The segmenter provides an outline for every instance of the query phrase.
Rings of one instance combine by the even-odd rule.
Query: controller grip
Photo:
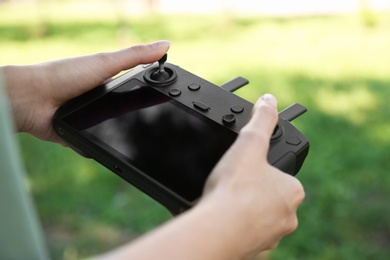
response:
[[[295,175],[296,173],[296,165],[297,159],[296,154],[292,152],[288,152],[276,162],[272,165],[274,166],[282,171],[287,173],[291,175]]]
[[[299,172],[308,153],[308,149],[305,149],[302,153],[298,155],[291,151],[287,153],[273,164],[273,166],[279,169],[284,172],[294,176]]]

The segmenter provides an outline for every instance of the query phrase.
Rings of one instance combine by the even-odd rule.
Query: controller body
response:
[[[121,101],[121,97],[145,90],[152,90],[157,93],[155,99],[148,98],[144,103],[163,103],[165,99],[176,104],[177,109],[184,111],[184,116],[189,115],[197,117],[205,124],[213,125],[213,129],[217,129],[230,137],[227,145],[221,149],[226,150],[240,131],[250,120],[253,104],[225,89],[195,75],[173,64],[166,63],[164,69],[169,76],[163,79],[156,79],[153,75],[162,67],[156,63],[147,65],[142,65],[103,85],[72,100],[58,109],[53,122],[57,134],[73,149],[86,157],[91,157],[133,185],[159,202],[175,215],[193,206],[197,200],[207,176],[202,177],[201,183],[197,185],[195,195],[186,196],[181,194],[181,190],[186,193],[186,185],[191,185],[191,181],[187,184],[183,181],[183,188],[173,189],[148,173],[155,168],[164,168],[167,160],[171,165],[175,158],[165,159],[152,169],[150,165],[156,164],[154,159],[148,158],[145,168],[138,167],[136,158],[129,159],[132,155],[112,148],[111,141],[101,141],[99,136],[91,136],[94,132],[83,133],[93,125],[106,120],[107,127],[117,123],[110,122],[105,119],[116,117],[120,104],[136,103],[135,99]],[[306,111],[306,107],[296,104],[279,113],[279,120],[271,139],[268,155],[268,160],[270,164],[291,175],[296,175],[300,169],[309,151],[309,143],[307,139],[290,121],[294,119]],[[102,108],[106,101],[94,106],[93,104],[109,95],[116,96],[112,106],[116,106],[115,111],[96,120],[92,120],[93,112],[101,109],[99,116],[112,107]],[[125,108],[126,112],[141,109],[149,105],[139,104],[135,107]],[[163,133],[163,129],[167,122],[153,128],[159,133]],[[221,134],[217,133],[214,137],[203,136],[203,140],[210,142]],[[209,149],[212,154],[212,149],[206,146],[196,153],[207,153]],[[155,158],[164,153],[165,148],[157,152]],[[156,150],[159,144],[153,144],[149,150]],[[167,150],[173,141],[164,143]],[[169,140],[174,140],[175,136],[171,136]],[[236,89],[231,82],[231,89]],[[188,159],[188,164],[195,163]],[[216,163],[220,155],[218,156],[212,166]],[[126,121],[122,117],[119,122]],[[188,147],[191,151],[196,148]],[[180,150],[179,146],[173,149]],[[181,186],[177,182],[175,186]],[[185,138],[191,139],[191,136]]]

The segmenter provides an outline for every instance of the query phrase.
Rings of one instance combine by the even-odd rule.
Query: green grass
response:
[[[168,38],[173,43],[169,55],[170,61],[217,84],[221,84],[238,75],[248,78],[251,83],[236,93],[253,102],[266,91],[278,96],[280,110],[295,101],[308,106],[308,112],[294,123],[311,141],[311,151],[298,177],[305,187],[306,199],[298,212],[300,223],[298,230],[284,239],[271,255],[270,259],[389,259],[390,235],[390,174],[390,105],[388,101],[390,96],[390,17],[388,13],[374,15],[369,27],[362,16],[292,18],[278,19],[255,17],[214,16],[128,17],[118,28],[118,20],[110,12],[105,16],[70,16],[67,8],[57,16],[43,13],[40,20],[23,10],[14,8],[12,17],[8,8],[0,5],[0,64],[15,64],[34,63],[52,59],[112,50],[133,44]],[[21,133],[20,139],[30,184],[46,233],[51,254],[56,259],[71,259],[75,255],[81,257],[99,253],[128,241],[170,219],[168,212],[156,203],[99,165],[55,144],[45,143]]]

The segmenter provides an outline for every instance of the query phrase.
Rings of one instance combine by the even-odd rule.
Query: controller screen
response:
[[[236,137],[235,133],[185,107],[176,101],[152,88],[143,85],[138,81],[133,79],[123,85],[116,88],[105,95],[64,118],[64,121],[78,130],[88,138],[120,153],[126,161],[189,202],[196,200],[201,195],[205,181],[215,165],[224,153],[234,141]]]

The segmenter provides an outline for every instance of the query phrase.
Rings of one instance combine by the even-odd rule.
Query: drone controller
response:
[[[86,157],[91,157],[168,208],[172,213],[176,214],[194,205],[201,195],[203,187],[208,175],[222,155],[234,141],[240,131],[250,121],[253,104],[232,93],[249,82],[241,76],[219,87],[177,66],[166,62],[168,55],[164,55],[159,61],[153,64],[139,66],[133,70],[67,103],[58,110],[54,119],[54,127],[59,136],[72,148]],[[270,164],[291,175],[297,175],[308,153],[309,143],[305,136],[289,122],[306,112],[306,108],[298,104],[294,104],[279,113],[279,119],[271,138],[268,159]]]

